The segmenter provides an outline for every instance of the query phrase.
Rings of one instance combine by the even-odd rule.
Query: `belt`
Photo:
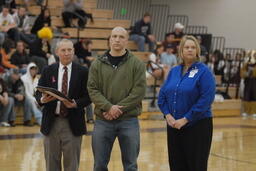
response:
[[[57,114],[55,112],[54,116],[57,117],[61,118],[65,118],[67,117],[61,116],[63,115]]]
[[[55,113],[54,116],[56,117],[60,117],[60,115]]]

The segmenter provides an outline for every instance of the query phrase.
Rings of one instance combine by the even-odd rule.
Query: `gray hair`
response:
[[[73,47],[73,42],[71,40],[67,39],[61,39],[61,40],[57,42],[55,50],[58,50],[56,49],[60,48],[60,46],[64,43],[68,43],[72,44],[72,49]]]

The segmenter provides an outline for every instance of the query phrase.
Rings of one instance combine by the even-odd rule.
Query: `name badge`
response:
[[[188,77],[191,78],[193,78],[198,71],[198,69],[194,69],[192,70],[191,70]]]

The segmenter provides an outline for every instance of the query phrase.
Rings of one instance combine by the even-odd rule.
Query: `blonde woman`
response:
[[[164,84],[161,88],[158,101],[159,106],[166,119],[167,123],[168,148],[170,171],[183,171],[187,170],[206,171],[207,167],[208,158],[210,150],[212,138],[212,118],[211,105],[214,99],[215,91],[215,82],[213,74],[210,71],[207,66],[200,62],[199,63],[200,51],[200,46],[197,41],[193,36],[184,36],[181,41],[179,49],[179,56],[182,60],[182,63],[171,69],[167,78]]]

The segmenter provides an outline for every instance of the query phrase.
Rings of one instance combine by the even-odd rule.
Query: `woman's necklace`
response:
[[[183,70],[183,75],[185,75],[188,70],[189,66],[184,65]]]

